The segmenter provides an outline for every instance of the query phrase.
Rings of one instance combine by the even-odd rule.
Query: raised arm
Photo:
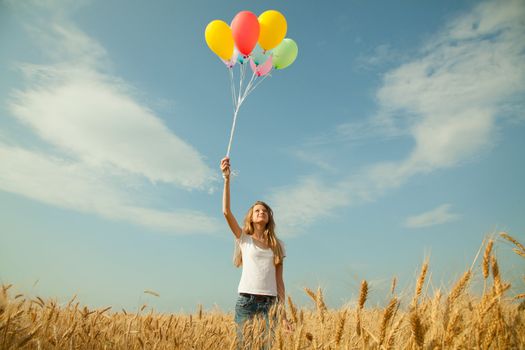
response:
[[[227,222],[232,232],[236,238],[240,238],[242,230],[234,216],[231,211],[230,206],[230,166],[229,159],[230,158],[226,157],[221,160],[221,170],[224,178],[223,201],[222,206],[224,215]]]

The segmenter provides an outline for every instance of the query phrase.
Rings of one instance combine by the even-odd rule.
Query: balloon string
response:
[[[236,104],[235,102],[236,98],[236,94],[234,81],[233,68],[229,68],[230,83],[231,93],[232,100],[233,110],[235,110]]]
[[[229,157],[230,155],[231,146],[233,138],[234,131],[235,129],[237,116],[240,105],[237,105],[234,112],[232,128],[231,127],[230,137],[229,141],[228,146],[226,157]]]
[[[268,76],[272,76],[270,74],[266,74],[258,81],[254,85],[247,93],[245,90],[245,94],[244,98],[245,98],[255,90]]]
[[[245,69],[246,69],[244,64],[241,64],[240,69],[239,89],[239,92],[237,96],[238,97],[237,102],[237,106],[240,106],[241,102],[240,103],[241,98],[241,95],[242,87],[245,75]]]
[[[243,82],[245,74],[245,68],[244,64],[241,64],[239,70],[239,90],[237,94],[235,87],[233,67],[230,70],[230,85],[232,94],[233,116],[233,120],[232,127],[230,133],[230,137],[227,150],[227,157],[229,157],[231,149],[231,146],[235,129],[237,116],[240,107],[242,103],[241,94]]]
[[[242,101],[246,98],[247,94],[247,90],[248,92],[252,86],[253,82],[256,80],[256,76],[257,77],[255,72],[253,72],[252,76],[249,82],[245,88],[245,89],[242,95]]]
[[[226,156],[229,158],[235,129],[236,125],[236,122],[239,110],[242,104],[249,94],[251,94],[268,76],[272,76],[269,74],[264,75],[260,81],[255,72],[252,75],[251,79],[245,87],[244,91],[242,91],[243,82],[246,75],[246,67],[243,63],[240,67],[239,89],[237,93],[235,90],[235,86],[234,81],[233,71],[230,71],[231,84],[233,105],[234,109],[233,120]],[[235,99],[237,101],[235,104]]]
[[[234,104],[234,111],[232,127],[231,129],[229,142],[228,145],[227,152],[226,156],[229,157],[230,155],[231,146],[235,129],[238,111],[244,99],[241,99],[241,94],[243,82],[245,75],[245,65],[241,64],[240,68],[239,81],[239,88],[236,98],[237,102],[235,103]],[[234,84],[232,84],[233,88]]]

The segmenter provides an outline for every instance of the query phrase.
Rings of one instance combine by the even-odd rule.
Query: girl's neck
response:
[[[255,224],[254,226],[254,230],[253,235],[255,238],[260,239],[264,238],[264,236],[265,226],[263,225]]]

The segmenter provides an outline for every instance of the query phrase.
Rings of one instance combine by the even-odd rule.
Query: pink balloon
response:
[[[231,23],[232,34],[236,46],[240,53],[244,55],[249,55],[257,43],[259,36],[260,31],[260,27],[257,16],[253,13],[249,11],[240,11],[234,18]]]
[[[254,59],[250,58],[250,65],[253,72],[258,76],[263,76],[268,74],[271,70],[273,66],[272,63],[272,56],[270,55],[266,61],[261,65],[257,66],[253,60]]]

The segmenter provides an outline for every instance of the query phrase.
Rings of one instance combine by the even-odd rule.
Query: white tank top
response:
[[[243,232],[238,240],[242,255],[242,272],[240,282],[238,288],[238,293],[245,293],[263,295],[277,296],[276,272],[275,268],[273,251],[270,248],[264,249],[256,245],[251,236]],[[285,256],[284,244],[280,241],[283,252]]]

